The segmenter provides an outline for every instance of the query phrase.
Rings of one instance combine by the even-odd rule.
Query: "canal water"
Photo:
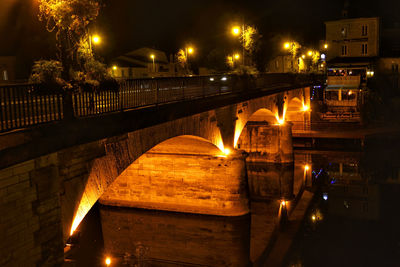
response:
[[[277,253],[274,247],[282,235],[286,235],[286,249],[280,250],[283,266],[400,266],[400,214],[399,210],[400,184],[400,160],[397,143],[376,140],[363,147],[352,147],[351,151],[336,146],[332,149],[296,150],[294,165],[280,166],[256,163],[248,163],[248,181],[251,200],[251,214],[244,216],[232,218],[102,206],[97,203],[92,209],[78,228],[78,238],[74,240],[68,258],[72,266],[106,266],[105,261],[109,256],[112,266],[265,266],[272,253]],[[287,238],[291,223],[291,211],[298,209],[304,192],[312,193],[313,197],[308,208],[303,210],[304,216],[297,232]],[[282,213],[282,200],[284,200],[288,215]]]

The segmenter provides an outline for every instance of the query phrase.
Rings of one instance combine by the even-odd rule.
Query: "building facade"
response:
[[[327,86],[324,92],[324,102],[327,107],[327,112],[321,115],[323,119],[333,121],[360,121],[360,110],[362,105],[368,78],[374,76],[375,72],[375,64],[379,54],[380,19],[376,17],[371,18],[364,18],[344,19],[326,22],[326,42],[329,48],[327,55]]]
[[[167,77],[176,76],[175,64],[172,61],[172,59],[169,61],[165,52],[158,50],[150,48],[144,47],[127,53],[123,55],[118,57],[111,61],[110,70],[113,77],[117,79],[151,78],[156,77]]]

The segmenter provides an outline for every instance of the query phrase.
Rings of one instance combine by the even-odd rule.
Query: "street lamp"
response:
[[[236,26],[235,25],[232,29],[232,33],[234,36],[238,36],[239,35],[241,31],[240,32],[240,27]]]
[[[152,59],[152,63],[153,65],[152,64],[153,68],[153,72],[155,72],[155,55],[153,54],[151,54],[150,57]]]
[[[245,49],[244,44],[245,26],[243,22],[241,29],[240,26],[236,26],[232,27],[232,34],[235,36],[239,36],[240,38],[239,37],[242,47],[242,56],[243,66],[245,63]]]
[[[99,35],[94,35],[93,34],[92,39],[93,44],[97,45],[98,44],[101,42],[101,39]]]

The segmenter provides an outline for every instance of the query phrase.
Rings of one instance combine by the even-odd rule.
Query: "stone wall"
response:
[[[54,266],[62,263],[63,259],[63,246],[61,218],[60,193],[60,187],[61,183],[59,178],[57,164],[57,154],[46,156],[7,168],[0,171],[0,208],[1,212],[0,221],[0,266]]]
[[[142,156],[127,168],[106,191],[99,200],[101,204],[119,206],[194,213],[215,215],[236,216],[249,213],[247,187],[247,180],[244,155],[240,153],[234,154],[227,157],[221,155],[220,151],[213,155],[194,154],[154,153],[150,151]]]
[[[267,122],[248,122],[241,135],[238,142],[238,148],[243,150],[249,153],[248,161],[257,161],[273,163],[293,163],[293,151],[292,140],[291,123],[286,122],[284,125],[272,125]]]

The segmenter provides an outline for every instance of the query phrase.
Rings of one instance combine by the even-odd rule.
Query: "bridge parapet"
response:
[[[78,88],[74,91],[46,90],[39,84],[25,84],[0,86],[0,133],[66,119],[94,116],[99,116],[109,113],[118,112],[151,106],[156,106],[174,102],[178,102],[230,94],[245,94],[257,90],[271,90],[281,87],[300,87],[321,82],[321,76],[283,73],[279,74],[263,74],[255,76],[222,75],[210,76],[178,77],[165,78],[127,80],[121,81],[119,90],[98,90],[86,91]]]

